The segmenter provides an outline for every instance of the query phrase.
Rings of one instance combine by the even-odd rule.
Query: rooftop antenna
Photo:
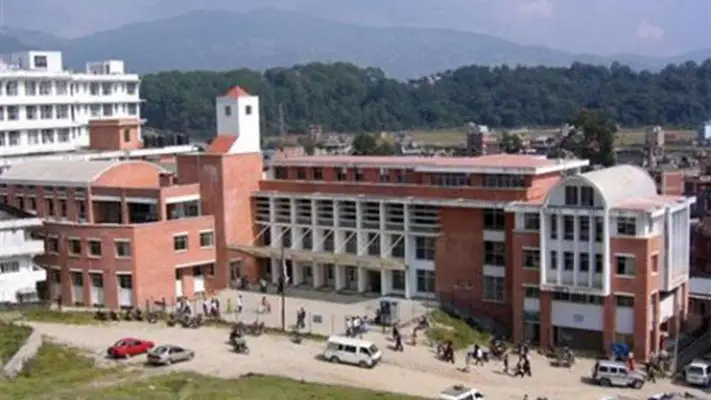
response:
[[[280,136],[285,137],[286,135],[285,119],[283,105],[282,103],[279,103],[278,108],[279,131]]]

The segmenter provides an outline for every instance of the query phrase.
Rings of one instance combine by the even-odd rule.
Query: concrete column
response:
[[[405,273],[405,299],[411,299],[415,291],[414,290],[416,287],[416,271],[410,268],[406,268]]]
[[[540,346],[545,349],[553,344],[553,333],[552,318],[551,314],[552,310],[552,297],[551,292],[541,291],[540,296],[540,322],[539,326],[540,330]]]
[[[292,262],[292,277],[291,277],[293,286],[294,285],[298,285],[302,283],[303,283],[303,267],[300,263],[296,262]]]
[[[276,258],[271,258],[270,261],[270,271],[271,279],[272,283],[277,284],[282,272],[281,269],[280,260]]]
[[[381,269],[381,295],[384,296],[391,292],[392,288],[392,281],[391,277],[392,277],[391,271],[385,269]]]
[[[337,291],[339,291],[343,289],[345,285],[345,267],[342,265],[335,264],[333,265],[334,271],[334,276],[335,280],[334,284],[335,288],[333,288]]]
[[[324,270],[324,266],[322,264],[314,263],[312,268],[313,280],[313,286],[314,288],[318,288],[324,286],[325,282]]]
[[[650,296],[651,298],[646,300],[649,302],[649,307],[652,307],[652,334],[650,340],[650,352],[655,353],[660,349],[660,318],[659,299],[660,301],[659,291]],[[649,329],[646,326],[645,329]]]
[[[359,293],[363,293],[367,291],[368,287],[367,286],[367,269],[363,267],[359,266],[358,268],[357,266],[357,290]]]
[[[603,302],[603,351],[607,354],[609,353],[612,345],[615,341],[616,329],[616,308],[617,308],[614,295],[609,295],[604,297]]]

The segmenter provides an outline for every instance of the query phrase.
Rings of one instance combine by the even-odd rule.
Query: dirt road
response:
[[[110,344],[123,337],[135,336],[161,343],[178,344],[196,351],[196,358],[191,362],[172,365],[166,370],[191,371],[228,378],[237,377],[249,372],[284,376],[307,381],[348,385],[434,398],[441,389],[453,384],[463,384],[479,388],[490,398],[505,400],[521,400],[526,393],[533,398],[544,395],[552,399],[597,400],[604,396],[618,393],[644,399],[650,394],[668,391],[679,391],[683,389],[672,385],[667,381],[646,385],[642,390],[624,389],[606,389],[581,383],[581,376],[588,375],[592,364],[582,362],[570,371],[555,369],[542,364],[534,370],[534,377],[521,379],[507,376],[500,372],[496,362],[468,373],[459,371],[463,358],[458,365],[444,364],[434,359],[426,346],[408,347],[404,353],[395,353],[386,349],[386,340],[379,334],[369,334],[384,350],[384,362],[372,370],[342,365],[335,365],[319,360],[317,356],[324,345],[309,341],[297,346],[286,338],[268,335],[249,339],[251,355],[239,355],[232,352],[227,344],[227,329],[205,328],[193,330],[135,323],[122,323],[105,326],[74,326],[54,324],[31,323],[39,332],[66,344],[87,349],[101,359]],[[139,365],[144,361],[143,356],[128,362]],[[533,365],[540,365],[535,359]]]

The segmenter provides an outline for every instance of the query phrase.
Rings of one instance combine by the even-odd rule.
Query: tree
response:
[[[507,132],[503,132],[499,140],[500,148],[506,153],[513,154],[521,152],[524,146],[522,140],[520,136],[516,134]]]
[[[377,154],[379,146],[378,142],[372,134],[360,133],[353,139],[352,144],[353,153],[356,155],[373,155]]]
[[[214,137],[215,115],[214,100],[233,85],[240,84],[249,92],[260,96],[262,126],[265,136],[279,131],[279,103],[284,105],[284,118],[292,132],[306,132],[312,124],[322,125],[326,131],[358,132],[398,131],[419,128],[446,128],[462,126],[470,121],[498,128],[526,126],[560,126],[583,107],[602,114],[607,119],[628,128],[656,125],[696,127],[711,116],[711,59],[701,64],[689,63],[668,66],[660,72],[636,71],[619,64],[607,67],[576,63],[569,67],[509,67],[469,66],[406,82],[389,79],[380,70],[341,63],[327,64],[317,63],[285,68],[270,69],[262,73],[245,69],[230,71],[165,72],[143,76],[140,92],[145,99],[141,112],[149,127],[187,133],[192,136]]]
[[[567,139],[562,147],[571,152],[579,158],[584,159],[589,159],[593,165],[613,166],[616,162],[616,154],[614,148],[614,144],[616,136],[617,128],[616,124],[600,112],[583,109],[569,122],[575,128],[569,132]]]

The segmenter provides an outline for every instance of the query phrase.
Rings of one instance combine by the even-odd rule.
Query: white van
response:
[[[687,384],[691,385],[707,387],[711,382],[711,363],[703,360],[694,360],[684,368],[683,373],[684,379]]]
[[[371,342],[355,338],[340,336],[332,336],[328,338],[326,348],[323,354],[324,359],[336,363],[343,363],[361,366],[371,368],[375,366],[381,360],[382,354],[380,350]]]

